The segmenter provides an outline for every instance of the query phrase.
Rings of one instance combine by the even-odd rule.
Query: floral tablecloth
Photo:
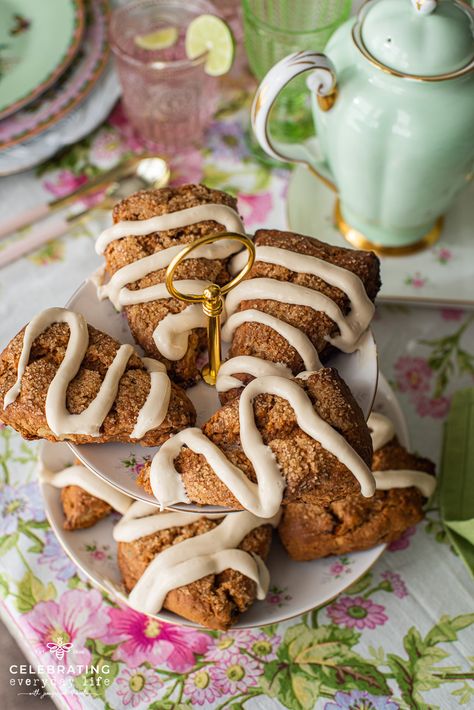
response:
[[[119,606],[89,585],[61,550],[45,519],[35,475],[37,444],[24,442],[8,427],[0,431],[0,572],[1,616],[23,648],[42,681],[28,686],[29,667],[11,666],[10,683],[23,693],[51,694],[58,707],[83,708],[234,708],[348,709],[445,708],[474,705],[474,582],[447,542],[435,511],[428,512],[425,522],[392,545],[372,570],[334,601],[308,615],[272,627],[229,633],[213,633],[163,625]],[[443,422],[454,390],[472,384],[474,371],[474,314],[457,310],[380,306],[375,321],[381,367],[398,393],[410,426],[413,447],[419,453],[438,459]],[[246,139],[249,93],[243,84],[236,83],[224,100],[202,148],[173,161],[173,182],[199,181],[239,194],[239,208],[250,232],[263,225],[285,228],[285,196],[290,173],[254,159]],[[65,303],[69,295],[98,264],[92,241],[111,217],[103,215],[74,228],[66,238],[58,240],[0,271],[0,317],[2,346],[41,308]],[[101,130],[35,172],[1,180],[0,214],[11,214],[47,198],[61,196],[142,146],[132,133],[119,104]],[[290,602],[288,590],[272,588],[268,601],[283,607]],[[335,559],[330,572],[337,577],[346,574],[347,559]],[[89,554],[101,558],[107,551],[92,547]]]

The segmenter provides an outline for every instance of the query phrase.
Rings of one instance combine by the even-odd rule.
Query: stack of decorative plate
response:
[[[78,140],[92,130],[105,119],[119,95],[119,87],[108,61],[107,22],[109,11],[109,0],[50,0],[46,3],[39,3],[34,0],[0,0],[0,175],[9,174],[30,168],[45,160],[61,148]]]
[[[410,453],[406,425],[392,390],[378,371],[377,353],[370,327],[380,283],[378,258],[373,254],[334,247],[299,234],[260,229],[253,239],[246,235],[233,196],[198,184],[136,193],[122,200],[114,212],[117,222],[100,235],[95,248],[105,259],[104,269],[81,286],[65,307],[42,311],[7,346],[0,360],[0,419],[28,438],[48,438],[42,450],[41,482],[47,516],[64,549],[92,581],[129,606],[160,619],[217,629],[269,625],[324,604],[362,576],[390,543],[423,517],[423,505],[434,489],[432,463]],[[224,360],[219,369],[215,336],[208,330],[211,368],[201,370],[206,353],[205,326],[214,309],[223,308]],[[89,554],[99,547],[106,555]]]

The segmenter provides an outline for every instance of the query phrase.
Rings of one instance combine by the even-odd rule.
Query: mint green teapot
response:
[[[337,30],[328,43],[325,55],[310,51],[297,52],[283,59],[271,69],[258,87],[252,108],[252,126],[259,144],[270,156],[289,162],[304,163],[337,191],[336,222],[348,239],[357,246],[402,253],[433,242],[439,234],[443,215],[450,207],[455,197],[472,179],[474,168],[474,10],[461,0],[371,0],[362,6],[357,18],[352,18]],[[269,113],[278,94],[292,79],[305,72],[311,72],[308,80],[318,140],[302,144],[283,143],[273,139],[268,128]]]

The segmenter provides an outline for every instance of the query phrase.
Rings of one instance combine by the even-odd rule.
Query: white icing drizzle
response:
[[[150,302],[155,300],[168,299],[170,296],[165,283],[160,283],[142,289],[138,291],[132,291],[124,289],[122,293],[121,302],[124,305],[132,305]],[[189,279],[179,280],[174,282],[177,289],[185,293],[190,293],[202,292],[210,285],[210,281],[197,279],[193,280]]]
[[[424,497],[429,498],[433,493],[436,487],[436,478],[433,476],[424,472],[411,470],[385,470],[373,472],[377,490],[389,490],[395,488],[401,488],[414,487],[418,488]],[[371,435],[374,451],[378,451],[394,438],[396,434],[394,426],[390,419],[381,413],[372,412],[368,420],[368,425],[371,431]]]
[[[171,394],[171,383],[169,378],[166,373],[166,367],[162,363],[150,358],[143,358],[142,361],[150,375],[150,390],[144,404],[140,410],[133,430],[131,434],[131,439],[141,439],[149,431],[160,426],[165,418],[167,413]]]
[[[201,327],[206,328],[207,324],[207,318],[200,304],[192,304],[177,314],[169,313],[160,321],[153,334],[154,341],[160,353],[169,360],[174,361],[181,359],[185,356],[188,346],[189,335],[193,329]]]
[[[151,488],[162,508],[180,502],[189,502],[181,478],[173,463],[183,445],[187,445],[191,450],[204,456],[215,473],[245,509],[261,517],[272,517],[279,509],[286,484],[271,448],[264,444],[255,423],[253,407],[253,399],[263,393],[273,394],[287,400],[293,409],[299,426],[303,431],[317,441],[351,471],[358,481],[363,495],[369,497],[373,495],[375,488],[373,476],[364,462],[343,437],[316,413],[310,400],[304,391],[296,382],[277,376],[256,377],[243,391],[239,403],[240,439],[243,451],[252,463],[257,477],[257,483],[251,482],[244,472],[230,462],[221,450],[197,428],[187,428],[165,442],[152,461],[150,477]]]
[[[225,392],[236,387],[242,387],[242,381],[232,375],[238,373],[242,373],[251,375],[257,377],[272,375],[290,378],[292,377],[292,373],[290,369],[281,363],[275,363],[252,356],[237,356],[225,362],[221,366],[218,373],[216,384],[216,390],[219,392]]]
[[[169,591],[187,585],[209,574],[218,574],[229,568],[238,571],[257,584],[257,599],[264,599],[269,588],[269,572],[259,556],[236,549],[243,539],[254,529],[265,524],[278,525],[278,515],[270,520],[263,520],[245,511],[225,516],[222,522],[210,531],[183,541],[164,550],[153,559],[129,595],[129,602],[135,609],[147,613],[156,613],[161,609]]]
[[[369,417],[367,423],[370,430],[373,448],[374,452],[380,449],[393,439],[396,433],[395,428],[391,420],[383,414],[376,412],[372,412]]]
[[[154,505],[140,501],[135,501],[114,528],[113,533],[114,540],[118,542],[130,542],[155,533],[161,530],[184,526],[195,522],[204,517],[211,518],[221,518],[222,514],[217,516],[213,515],[208,515],[204,516],[200,513],[173,512],[171,511],[160,511]]]
[[[87,324],[82,315],[63,308],[50,308],[35,316],[25,329],[17,373],[17,380],[6,394],[4,400],[4,408],[16,400],[21,390],[21,381],[28,363],[33,342],[42,332],[54,323],[66,323],[69,327],[70,332],[65,354],[50,385],[46,396],[45,413],[48,426],[57,437],[79,434],[96,437],[100,436],[100,429],[116,398],[120,382],[134,349],[131,345],[121,345],[107,371],[96,396],[86,409],[79,414],[69,414],[66,405],[66,395],[69,384],[77,374],[87,350],[89,339]],[[155,423],[161,417],[160,423],[164,418],[168,407],[170,388],[168,377],[162,371],[162,364],[147,358],[144,363],[150,374],[150,391],[146,400],[138,415],[132,438],[141,438],[152,428],[159,425]]]
[[[385,470],[383,471],[376,471],[373,473],[377,490],[389,490],[395,488],[401,488],[414,487],[418,488],[424,497],[429,498],[433,493],[436,487],[436,481],[435,477],[425,472],[410,470]]]
[[[351,306],[349,314],[345,316],[335,302],[320,292],[300,285],[269,278],[248,279],[240,283],[227,297],[227,309],[229,314],[234,313],[243,300],[266,299],[298,305],[309,306],[315,310],[324,312],[336,323],[341,334],[327,340],[344,352],[354,352],[361,336],[369,326],[374,312],[374,305],[367,295],[363,283],[357,275],[350,271],[315,257],[276,247],[256,246],[256,260],[282,266],[295,272],[312,274],[347,294]],[[243,266],[243,258],[238,253],[231,261],[231,272],[236,272]]]
[[[245,322],[253,322],[262,324],[270,327],[277,332],[283,337],[295,348],[302,359],[306,370],[315,371],[321,367],[318,352],[308,337],[300,329],[285,322],[272,315],[256,309],[249,309],[239,312],[233,312],[227,320],[223,327],[222,332],[223,341],[231,342],[234,331]],[[229,302],[233,292],[227,296],[226,305],[226,311],[228,315],[233,304],[232,300]],[[240,285],[250,283],[250,281],[244,281],[234,289],[234,291],[238,289]],[[255,279],[251,281],[259,281],[259,279]],[[273,282],[270,278],[266,280]]]
[[[202,221],[211,220],[223,225],[226,230],[244,234],[244,227],[237,212],[226,205],[214,204],[206,204],[162,215],[145,220],[119,222],[102,233],[96,242],[96,250],[100,255],[112,241],[130,236],[142,236],[155,232],[185,227]],[[162,283],[133,291],[126,288],[127,284],[136,282],[155,271],[167,268],[174,257],[182,250],[184,245],[180,244],[163,250],[127,265],[116,272],[106,284],[96,286],[99,299],[109,298],[118,311],[124,306],[170,298],[166,283]],[[159,352],[168,359],[175,361],[181,359],[186,353],[190,333],[194,328],[205,327],[207,322],[201,308],[190,306],[179,313],[167,315],[157,326],[153,334],[154,341]],[[240,244],[228,239],[202,246],[189,254],[187,258],[222,259],[227,258],[241,248]],[[176,287],[183,292],[199,292],[204,290],[209,282],[196,279],[175,282]]]
[[[104,480],[92,473],[89,469],[82,465],[73,465],[55,473],[48,470],[43,466],[40,473],[40,480],[53,486],[60,489],[70,486],[77,486],[84,490],[91,495],[109,504],[113,509],[122,514],[126,513],[132,503],[133,499],[106,483]]]
[[[113,241],[132,236],[144,236],[157,232],[183,228],[204,221],[215,221],[224,226],[226,231],[244,233],[243,224],[237,212],[229,206],[216,203],[208,203],[160,215],[144,220],[122,221],[103,231],[97,240],[95,249],[98,254],[103,254],[107,246]],[[203,258],[224,258],[224,256],[215,256],[216,251],[222,254],[226,252],[226,248],[222,246],[223,242],[211,246],[210,252],[212,256]],[[227,257],[241,247],[232,241],[232,251],[227,251]]]

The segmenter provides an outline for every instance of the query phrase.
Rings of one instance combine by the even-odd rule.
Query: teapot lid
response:
[[[372,0],[361,8],[355,29],[354,38],[364,54],[387,70],[393,70],[396,74],[413,78],[452,78],[444,75],[457,75],[473,68],[474,54],[474,12],[470,6],[460,0]]]

